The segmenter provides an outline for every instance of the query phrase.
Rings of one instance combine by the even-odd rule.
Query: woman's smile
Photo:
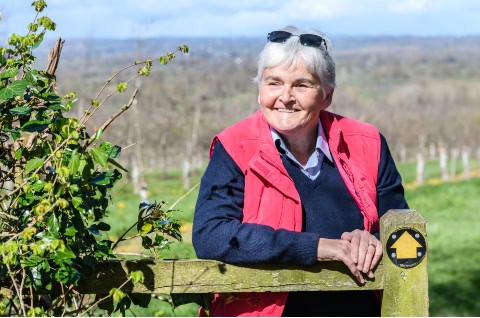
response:
[[[329,93],[322,87],[320,82],[306,67],[303,61],[299,60],[296,64],[288,67],[280,66],[265,69],[263,73],[259,91],[259,102],[265,117],[270,126],[283,135],[294,135],[297,137],[310,136],[312,131],[316,129],[319,118],[320,111],[328,107],[331,101],[331,89]]]

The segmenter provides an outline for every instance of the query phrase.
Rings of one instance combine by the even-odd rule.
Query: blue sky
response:
[[[47,0],[48,6],[44,13],[57,23],[57,30],[49,37],[78,38],[144,38],[160,36],[176,36],[187,37],[212,36],[263,37],[270,31],[286,25],[317,28],[329,35],[417,35],[421,36],[450,35],[458,36],[467,35],[480,35],[480,1],[476,0],[309,0],[258,0],[207,0],[203,1],[183,0]],[[29,21],[33,18],[34,12],[30,5],[33,0],[0,0],[2,19],[0,26],[0,36],[3,42],[6,35],[13,32],[23,34]]]

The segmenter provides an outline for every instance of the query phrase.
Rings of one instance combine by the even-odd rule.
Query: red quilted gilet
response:
[[[268,225],[275,229],[281,228],[298,232],[302,231],[302,206],[299,195],[292,180],[286,170],[271,137],[270,128],[260,110],[253,115],[223,131],[215,137],[212,143],[210,155],[218,139],[245,175],[245,191],[243,215],[243,222]],[[331,153],[338,167],[342,178],[364,217],[364,229],[373,232],[378,232],[379,222],[377,207],[376,186],[381,143],[379,133],[376,128],[371,125],[337,115],[323,110],[319,118],[325,131]],[[216,294],[210,309],[210,316],[281,316],[288,293],[234,293],[225,295]]]

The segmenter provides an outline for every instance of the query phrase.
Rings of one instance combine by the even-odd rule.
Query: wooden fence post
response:
[[[383,258],[384,268],[384,286],[382,304],[382,316],[428,316],[429,312],[428,287],[427,258],[427,243],[426,222],[422,216],[413,210],[389,210],[381,219],[380,229],[382,241],[384,246],[384,254]]]
[[[428,253],[426,226],[426,220],[414,210],[390,210],[380,219],[380,232],[384,253],[383,258],[375,270],[375,279],[367,279],[365,286],[358,283],[342,262],[319,262],[312,266],[277,264],[250,264],[234,265],[211,260],[192,259],[188,260],[159,260],[153,259],[131,260],[110,260],[99,262],[93,271],[80,281],[76,291],[81,294],[91,294],[104,295],[109,293],[112,288],[122,288],[122,292],[154,294],[163,293],[188,295],[189,302],[205,300],[204,294],[240,292],[273,292],[383,290],[381,314],[388,317],[409,316],[429,316],[427,259]],[[132,271],[142,271],[145,280],[135,285],[128,279]],[[55,292],[61,292],[59,286]]]

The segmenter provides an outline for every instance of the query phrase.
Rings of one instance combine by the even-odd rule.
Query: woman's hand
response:
[[[341,239],[350,243],[351,258],[356,265],[356,269],[368,275],[369,279],[374,277],[373,270],[381,258],[383,249],[379,240],[373,235],[367,231],[361,230],[355,230],[351,232],[344,232],[341,237]]]
[[[317,261],[340,261],[344,263],[361,284],[364,284],[365,281],[361,273],[357,267],[357,265],[352,256],[353,252],[352,243],[347,240],[335,239],[330,239],[320,238],[317,250]]]

